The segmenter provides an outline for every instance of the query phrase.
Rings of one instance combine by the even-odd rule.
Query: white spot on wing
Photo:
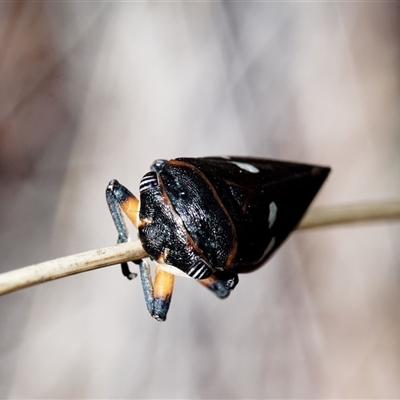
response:
[[[269,223],[269,229],[272,227],[275,221],[277,216],[277,212],[278,210],[277,206],[275,202],[271,202],[269,206],[269,215],[268,219]]]
[[[252,173],[258,173],[259,171],[260,170],[253,165],[247,163],[232,161],[230,161],[231,163],[236,165],[237,166],[241,169],[245,170]]]

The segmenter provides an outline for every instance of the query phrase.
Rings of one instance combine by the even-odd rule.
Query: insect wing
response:
[[[202,173],[213,187],[224,207],[227,211],[234,226],[234,232],[237,242],[237,246],[235,256],[230,266],[237,272],[248,272],[254,270],[267,260],[282,243],[297,225],[322,185],[329,173],[329,168],[305,164],[278,161],[253,158],[235,157],[224,158],[218,157],[208,157],[206,158],[182,158],[177,160],[190,164]]]

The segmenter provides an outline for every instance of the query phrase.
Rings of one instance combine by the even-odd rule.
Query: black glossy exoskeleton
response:
[[[143,260],[138,263],[147,306],[152,316],[158,320],[165,320],[173,289],[174,275],[185,275],[198,280],[221,298],[227,297],[238,282],[238,274],[252,271],[264,263],[277,249],[297,225],[326,178],[331,169],[325,167],[280,161],[238,157],[207,157],[203,158],[180,158],[172,160],[157,160],[140,182],[140,201],[115,180],[111,181],[106,192],[108,204],[119,234],[118,243],[128,241],[128,233],[122,217],[121,208],[137,227],[143,248],[157,264],[155,279],[153,284],[149,268]],[[127,264],[122,264],[124,275],[131,277]]]

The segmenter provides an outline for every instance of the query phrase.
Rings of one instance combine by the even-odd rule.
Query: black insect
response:
[[[166,319],[173,289],[174,275],[184,275],[198,280],[221,298],[226,298],[238,282],[238,274],[253,271],[262,265],[277,249],[297,225],[329,173],[330,168],[311,165],[253,158],[231,157],[208,157],[204,158],[183,158],[155,161],[140,183],[140,201],[115,179],[110,182],[106,191],[106,198],[119,235],[117,243],[128,242],[128,232],[122,216],[122,210],[138,229],[139,238],[145,251],[156,264],[154,284],[148,266],[143,260],[138,261],[140,274],[147,307],[153,318],[162,321]],[[125,262],[122,266],[123,274],[131,279],[133,275]]]

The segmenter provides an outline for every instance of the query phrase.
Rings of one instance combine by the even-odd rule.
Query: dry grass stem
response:
[[[18,269],[0,274],[0,295],[6,294],[24,288],[48,281],[100,268],[147,257],[139,241],[135,241],[90,251],[69,256]],[[384,202],[378,203],[326,207],[313,209],[308,212],[300,223],[298,229],[307,229],[332,225],[381,220],[395,219],[400,218],[400,202]]]
[[[335,225],[387,220],[396,219],[400,218],[400,201],[388,201],[384,202],[336,206],[322,207],[311,209],[303,218],[298,227],[298,229],[307,229]]]
[[[146,257],[147,255],[144,251],[139,241],[136,241],[98,249],[60,258],[0,274],[0,295],[6,294],[14,291],[41,283],[60,278],[112,265],[118,264],[125,261],[129,261]]]

